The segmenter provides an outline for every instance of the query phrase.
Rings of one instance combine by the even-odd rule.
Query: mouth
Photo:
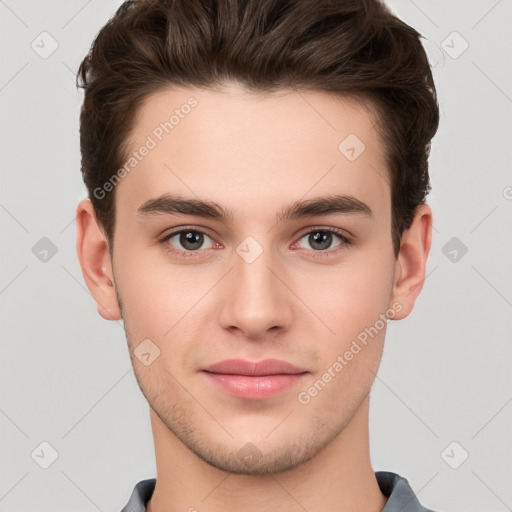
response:
[[[232,395],[241,398],[258,400],[271,397],[292,387],[305,377],[309,372],[284,361],[273,359],[268,359],[256,362],[240,359],[231,359],[216,363],[202,370],[206,377],[219,388]]]

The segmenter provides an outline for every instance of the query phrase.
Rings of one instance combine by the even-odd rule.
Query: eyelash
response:
[[[297,243],[299,241],[307,235],[318,232],[334,234],[339,237],[341,244],[333,249],[323,250],[317,251],[311,250],[311,256],[318,258],[327,257],[337,253],[347,247],[351,245],[352,241],[350,239],[343,235],[341,231],[334,228],[330,228],[314,227],[302,234],[297,240]],[[190,232],[206,235],[210,238],[213,238],[203,231],[193,228],[184,227],[167,234],[162,238],[158,240],[159,243],[165,246],[165,250],[172,254],[189,258],[200,257],[205,250],[210,250],[213,248],[194,251],[181,251],[174,248],[169,244],[167,242],[173,237],[178,234]]]

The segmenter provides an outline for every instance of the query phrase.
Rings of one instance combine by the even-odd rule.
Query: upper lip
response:
[[[274,359],[267,359],[255,362],[242,359],[231,359],[214,363],[203,370],[212,373],[252,376],[280,375],[285,374],[296,374],[305,373],[306,371],[295,366],[285,361]]]

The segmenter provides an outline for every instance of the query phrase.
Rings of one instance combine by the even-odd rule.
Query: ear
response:
[[[400,320],[408,316],[413,309],[416,300],[423,287],[426,269],[426,264],[431,245],[433,216],[430,207],[425,204],[417,206],[411,226],[402,235],[400,250],[395,265],[395,273],[390,305],[397,302],[403,306],[401,310],[394,315],[393,320]]]
[[[118,320],[122,318],[115,291],[112,266],[107,239],[100,227],[90,199],[85,199],[78,204],[76,212],[76,249],[83,275],[88,288],[96,301],[98,313],[106,320]]]

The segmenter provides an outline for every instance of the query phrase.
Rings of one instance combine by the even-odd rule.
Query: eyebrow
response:
[[[151,199],[142,204],[137,211],[137,217],[143,217],[162,214],[175,215],[186,215],[197,216],[221,221],[225,223],[234,222],[235,216],[233,211],[222,207],[213,201],[189,198],[169,194],[165,194],[156,198]],[[355,197],[350,195],[330,195],[318,197],[303,201],[297,201],[286,207],[276,215],[277,221],[282,222],[304,218],[324,215],[345,214],[360,214],[373,218],[373,212],[368,205]]]

